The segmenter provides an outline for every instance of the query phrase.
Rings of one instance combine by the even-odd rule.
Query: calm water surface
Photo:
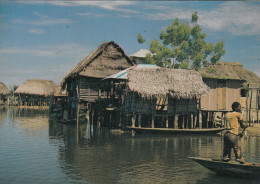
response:
[[[87,124],[81,124],[77,129],[77,125],[67,125],[48,121],[48,112],[36,110],[20,110],[12,108],[0,108],[0,183],[6,184],[11,183],[89,183],[93,184],[126,183],[146,184],[157,183],[230,183],[259,183],[260,181],[219,176],[187,158],[189,156],[196,156],[213,158],[220,158],[222,153],[223,137],[219,135],[159,135],[139,134],[125,133],[106,130],[108,129],[94,127]],[[247,161],[260,162],[260,137],[256,136],[246,136],[242,141],[244,155]]]

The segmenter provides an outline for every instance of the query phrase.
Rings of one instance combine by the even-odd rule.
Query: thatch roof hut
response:
[[[9,94],[9,90],[5,84],[1,82],[0,83],[0,94],[3,95]]]
[[[45,96],[49,96],[55,93],[58,89],[57,85],[52,81],[36,79],[30,79],[32,80],[28,80],[21,85],[16,89],[15,94],[23,94],[36,95]]]
[[[129,89],[137,93],[141,96],[149,99],[155,97],[163,96],[165,97],[169,95],[170,97],[178,99],[185,99],[198,98],[202,95],[209,92],[209,88],[203,83],[201,75],[197,72],[192,70],[174,69],[161,68],[157,69],[137,69],[128,71],[128,76],[129,80],[128,85]]]
[[[242,80],[246,80],[245,86],[246,85],[254,86],[259,87],[260,85],[260,77],[258,76],[254,73],[250,71],[243,67],[243,64],[239,62],[217,62],[219,63],[213,65],[209,65],[199,70],[199,72],[203,77],[204,78],[208,78],[225,79]]]
[[[108,42],[105,42],[98,47],[97,49],[90,53],[87,57],[82,60],[71,70],[68,73],[63,79],[61,83],[62,87],[63,86],[67,78],[72,78],[78,75],[88,77],[101,79],[121,71],[134,65],[134,64],[119,45],[112,41]]]

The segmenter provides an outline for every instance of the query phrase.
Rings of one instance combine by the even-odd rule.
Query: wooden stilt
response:
[[[191,129],[193,129],[193,114],[190,114],[191,124]]]
[[[202,114],[200,110],[199,113],[199,128],[202,129]]]
[[[142,114],[139,114],[138,117],[138,127],[141,128],[141,122]]]
[[[77,107],[77,128],[79,125],[79,121],[80,115],[79,117],[80,104],[78,100]]]
[[[169,127],[168,115],[164,117],[166,118],[165,123],[166,128],[170,128]]]
[[[132,116],[132,127],[135,127],[136,115],[134,113]]]
[[[174,116],[174,128],[177,129],[178,129],[178,116],[180,115],[176,114]]]
[[[195,114],[194,119],[194,128],[198,127],[197,126],[197,114]]]
[[[152,128],[156,127],[154,125],[154,121],[155,117],[152,113],[151,120],[151,128]]]
[[[182,129],[184,129],[185,125],[184,127],[185,120],[184,113],[182,116]]]

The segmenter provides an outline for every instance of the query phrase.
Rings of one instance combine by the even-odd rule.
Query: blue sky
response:
[[[225,41],[226,55],[220,60],[225,61],[235,61],[242,62],[245,67],[254,72],[260,76],[260,43],[260,2],[214,1],[212,2],[194,1],[109,1],[29,1],[0,1],[0,80],[8,86],[16,84],[20,85],[28,79],[40,79],[53,80],[55,83],[59,84],[63,76],[75,65],[103,42],[112,40],[117,43],[125,50],[126,54],[130,55],[142,48],[149,49],[149,42],[155,39],[159,39],[159,32],[164,29],[177,17],[183,21],[190,21],[191,14],[195,11],[198,11],[199,19],[198,23],[202,26],[203,32],[207,33],[207,41],[215,44],[219,41]],[[138,44],[136,37],[139,32],[146,38],[145,44]]]

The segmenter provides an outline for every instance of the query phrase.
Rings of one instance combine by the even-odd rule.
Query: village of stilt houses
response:
[[[146,54],[151,52],[143,48],[131,56],[127,56],[123,49],[116,43],[112,41],[103,43],[95,50],[75,65],[67,74],[58,85],[51,81],[40,79],[29,79],[22,84],[14,91],[10,92],[6,85],[0,82],[0,105],[18,106],[20,108],[36,108],[48,110],[50,118],[58,123],[64,123],[79,124],[88,122],[93,125],[125,130],[132,130],[137,132],[178,133],[215,133],[220,132],[225,129],[225,114],[232,110],[231,106],[233,102],[240,102],[242,107],[242,112],[243,120],[251,125],[259,122],[260,114],[260,79],[257,75],[243,67],[240,62],[219,62],[215,64],[210,64],[202,68],[197,71],[180,69],[164,68],[151,64],[146,64]]]

